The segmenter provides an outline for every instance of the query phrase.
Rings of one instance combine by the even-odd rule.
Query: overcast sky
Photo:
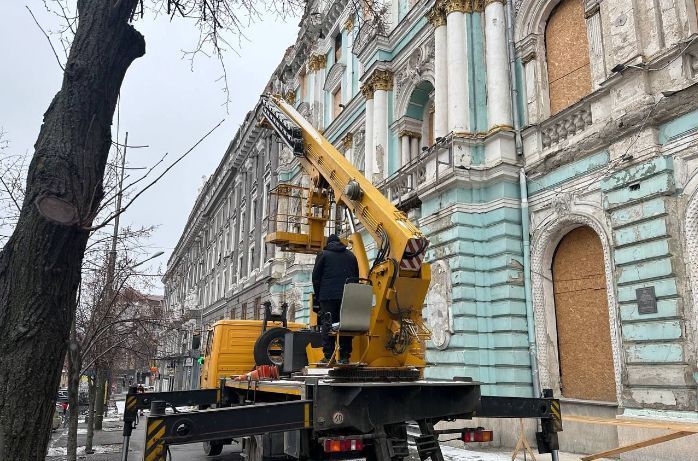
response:
[[[135,167],[152,165],[167,151],[171,161],[188,149],[206,132],[225,118],[224,124],[160,182],[148,191],[126,212],[125,221],[133,224],[159,226],[150,241],[152,252],[166,251],[147,272],[163,271],[168,259],[180,236],[204,176],[214,171],[246,113],[254,106],[271,73],[279,63],[286,48],[294,42],[297,34],[298,18],[279,19],[271,13],[250,26],[236,50],[227,53],[226,60],[232,102],[227,113],[223,103],[222,84],[217,81],[221,74],[220,63],[202,56],[195,61],[193,71],[188,60],[182,58],[182,50],[193,49],[198,36],[192,23],[182,19],[154,18],[146,14],[145,18],[136,22],[135,26],[146,38],[146,55],[135,61],[127,73],[121,93],[121,132],[129,131],[129,145],[150,145],[148,149],[130,150],[128,156],[128,164]],[[44,29],[56,30],[57,20],[44,9],[41,1],[24,2],[13,0],[3,2],[3,25],[0,29],[0,125],[10,141],[10,151],[32,153],[44,112],[61,83],[62,73],[45,38],[34,23],[25,5],[29,5]]]

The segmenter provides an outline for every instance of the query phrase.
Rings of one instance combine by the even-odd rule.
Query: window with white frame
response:
[[[249,249],[248,262],[248,273],[250,273],[253,271],[254,267],[255,248],[253,244]]]
[[[270,192],[270,181],[265,181],[264,186],[262,201],[262,217],[264,220],[269,215],[268,204]]]
[[[245,219],[246,213],[244,209],[242,209],[240,214],[239,229],[239,234],[238,238],[241,243],[243,241],[244,233],[244,229]]]
[[[244,276],[243,271],[244,267],[243,264],[244,256],[242,252],[241,251],[238,257],[237,273],[236,271],[237,279],[238,281],[242,279]]]
[[[257,213],[257,208],[256,195],[251,198],[250,207],[250,224],[249,226],[250,232],[254,229],[255,229]]]

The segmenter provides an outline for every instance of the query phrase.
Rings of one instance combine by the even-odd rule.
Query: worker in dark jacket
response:
[[[314,267],[312,277],[314,292],[314,302],[319,305],[319,314],[320,318],[324,357],[322,363],[330,363],[335,347],[336,338],[330,335],[332,324],[340,321],[340,308],[345,282],[350,278],[357,278],[359,274],[357,258],[353,254],[340,240],[336,235],[332,234],[328,237],[325,249],[318,254]],[[352,337],[340,337],[339,359],[337,363],[344,364],[348,363],[352,348]]]

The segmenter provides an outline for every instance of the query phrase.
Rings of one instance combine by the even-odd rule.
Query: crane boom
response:
[[[431,277],[430,266],[422,260],[428,244],[427,239],[402,211],[398,210],[389,200],[292,106],[276,96],[263,96],[262,101],[262,113],[265,120],[291,149],[304,170],[311,178],[313,185],[306,204],[309,234],[271,233],[267,238],[268,242],[279,244],[291,251],[316,252],[323,248],[325,222],[329,219],[330,191],[337,203],[342,203],[363,226],[376,242],[378,251],[370,270],[361,270],[361,276],[371,279],[375,298],[368,344],[363,354],[369,366],[378,367],[424,366],[424,340],[430,336],[422,321],[422,308]],[[358,233],[354,232],[351,239],[361,267],[367,267],[363,243]]]

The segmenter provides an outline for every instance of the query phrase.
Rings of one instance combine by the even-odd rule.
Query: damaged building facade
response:
[[[283,95],[423,230],[429,239],[433,278],[424,313],[433,334],[427,353],[429,379],[469,376],[483,383],[482,394],[528,396],[548,388],[563,400],[563,413],[615,418],[646,417],[697,421],[698,291],[698,20],[695,1],[631,2],[624,0],[477,0],[431,1],[393,0],[378,21],[370,11],[356,11],[349,1],[309,1],[296,43],[288,49],[265,90]],[[270,191],[279,184],[306,182],[291,154],[270,131],[257,125],[259,107],[252,110],[202,190],[164,276],[168,306],[174,312],[192,312],[194,330],[222,318],[259,318],[261,302],[288,303],[292,319],[307,321],[312,256],[283,253],[263,242],[270,218]],[[591,452],[653,436],[654,430],[567,423],[561,441],[564,450]],[[628,459],[690,459],[684,439],[622,455]],[[502,443],[514,432],[513,422],[501,422]],[[367,238],[369,256],[375,247]]]

